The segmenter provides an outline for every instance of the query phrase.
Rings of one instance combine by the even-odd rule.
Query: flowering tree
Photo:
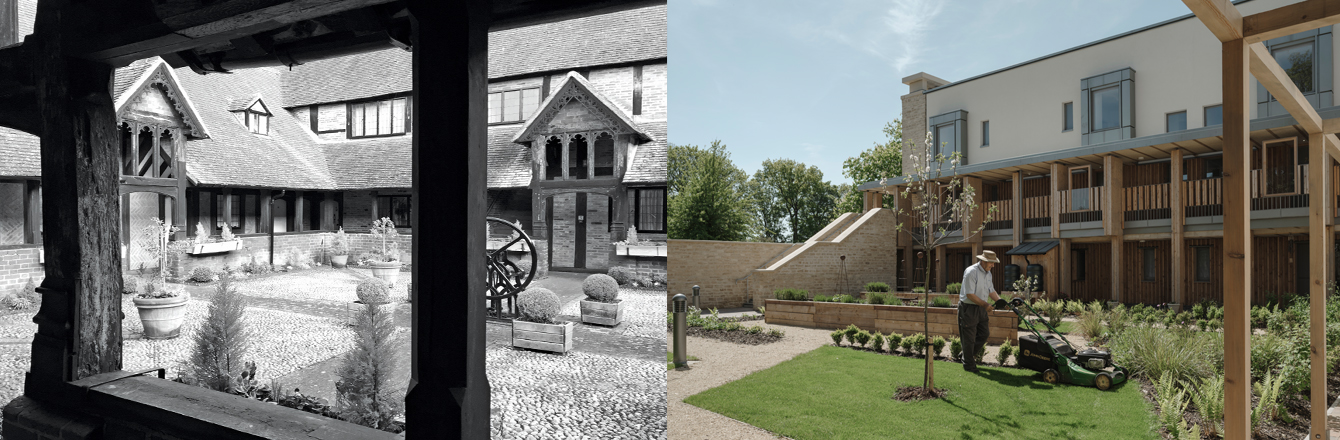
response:
[[[947,156],[933,146],[932,133],[928,132],[922,144],[908,143],[903,168],[904,175],[898,177],[905,184],[900,190],[900,198],[913,201],[909,209],[904,209],[900,204],[891,209],[897,218],[896,232],[907,232],[914,242],[930,255],[937,247],[953,242],[965,242],[983,230],[985,223],[995,216],[994,206],[971,230],[965,228],[978,208],[975,200],[976,188],[965,185],[957,173],[957,168],[963,157],[961,153],[954,152]],[[934,385],[932,356],[927,355],[923,385],[923,393],[933,393]],[[929,335],[929,292],[923,304],[924,334]],[[925,280],[929,281],[933,264],[926,264]],[[888,178],[881,180],[881,185],[887,185]],[[950,236],[955,232],[960,232],[960,236]]]
[[[390,262],[399,260],[399,247],[396,238],[399,234],[393,221],[389,217],[384,217],[373,222],[370,230],[372,234],[380,239],[381,243],[381,250],[380,261]]]

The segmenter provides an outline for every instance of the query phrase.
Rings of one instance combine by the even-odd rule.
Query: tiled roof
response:
[[[412,135],[323,143],[317,145],[324,150],[328,167],[337,189],[411,188],[412,183]]]
[[[523,144],[518,144],[511,141],[513,135],[519,130],[520,125],[504,125],[488,127],[488,188],[508,188],[525,187],[530,184],[532,175],[531,158],[531,149]]]
[[[663,121],[639,123],[642,129],[653,136],[656,140],[638,146],[633,162],[625,176],[624,183],[628,184],[647,183],[665,183],[667,179],[667,123]]]
[[[40,158],[40,139],[36,136],[6,127],[0,126],[0,159],[0,177],[39,177],[41,173]]]
[[[177,69],[177,75],[185,92],[198,108],[199,116],[210,129],[210,137],[206,139],[192,139],[186,143],[188,175],[201,185],[236,186],[299,189],[335,189],[336,185],[330,174],[325,153],[297,120],[284,111],[271,118],[268,135],[253,134],[227,110],[230,103],[239,98],[258,94],[273,105],[283,105],[279,84],[279,70],[274,68],[240,69],[225,75],[198,75],[187,68]]]
[[[145,73],[150,67],[156,65],[160,58],[156,57],[137,60],[124,67],[116,69],[114,73],[112,93],[112,100],[116,102],[127,89],[136,83]]]
[[[26,35],[32,34],[35,23],[37,8],[37,0],[20,0],[17,5],[18,15],[17,13],[19,33],[19,40],[22,41]]]
[[[489,36],[489,78],[501,78],[540,72],[667,58],[666,31],[666,5],[654,6],[495,32]],[[312,62],[294,67],[282,74],[285,108],[319,103],[338,102],[408,92],[412,89],[412,53],[399,49],[385,50]]]

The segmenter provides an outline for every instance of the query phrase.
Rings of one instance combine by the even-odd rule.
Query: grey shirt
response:
[[[976,302],[970,302],[967,295],[971,294],[979,297],[986,303],[990,303],[989,293],[996,292],[992,284],[992,278],[990,272],[983,269],[980,261],[967,268],[964,272],[960,294],[960,304],[965,302],[976,305]]]

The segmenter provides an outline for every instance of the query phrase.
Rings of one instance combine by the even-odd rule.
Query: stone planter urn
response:
[[[622,321],[623,311],[622,300],[618,300],[614,303],[607,303],[595,301],[590,301],[584,299],[580,301],[580,307],[581,319],[583,323],[597,324],[609,326],[616,326]]]
[[[512,343],[513,347],[553,352],[563,354],[572,349],[572,339],[575,326],[575,322],[568,322],[561,324],[546,324],[529,322],[517,320],[512,320]]]
[[[134,298],[133,302],[137,308],[142,324],[145,337],[151,339],[170,339],[178,336],[186,313],[186,305],[189,300],[189,295],[183,294],[179,296],[164,298]]]
[[[369,264],[374,276],[385,281],[389,284],[393,285],[396,283],[402,264],[398,261],[385,262],[381,261],[374,261]]]
[[[333,267],[338,268],[345,268],[347,265],[348,255],[331,255],[331,263]]]

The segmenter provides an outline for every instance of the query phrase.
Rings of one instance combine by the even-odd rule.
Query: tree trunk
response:
[[[923,302],[923,316],[924,334],[926,337],[926,359],[923,388],[928,392],[934,389],[934,380],[933,353],[930,352],[931,342],[929,332],[928,309],[931,291],[929,283],[929,279],[932,268],[929,249],[928,248],[927,253],[928,263],[926,267],[926,290]]]

